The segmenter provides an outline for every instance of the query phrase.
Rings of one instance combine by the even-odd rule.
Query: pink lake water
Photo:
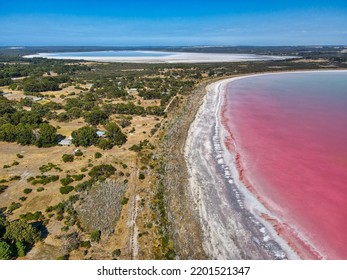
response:
[[[239,169],[243,178],[266,207],[278,218],[273,224],[279,232],[302,258],[347,259],[347,71],[342,71],[274,74],[243,78],[227,84],[223,115],[223,122],[232,136],[239,156]],[[305,254],[303,246],[294,247],[300,241],[310,245],[319,254]],[[286,234],[282,231],[287,227],[291,229],[291,234]]]

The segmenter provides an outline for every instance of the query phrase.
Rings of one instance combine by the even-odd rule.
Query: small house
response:
[[[61,140],[58,144],[64,146],[70,146],[72,143],[72,139],[65,139]]]
[[[106,133],[103,131],[99,131],[101,130],[97,131],[96,134],[99,135],[97,136],[102,138],[106,137]]]
[[[33,97],[32,100],[33,102],[37,102],[42,100],[44,98],[40,97]]]

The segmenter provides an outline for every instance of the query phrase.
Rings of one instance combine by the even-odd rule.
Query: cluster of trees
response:
[[[89,146],[94,145],[98,146],[103,149],[111,149],[115,145],[120,145],[124,144],[127,140],[126,136],[121,130],[117,124],[113,122],[105,124],[106,132],[106,138],[99,138],[97,134],[97,129],[92,126],[86,126],[82,127],[77,130],[72,132],[72,136],[73,138],[72,143],[78,146],[88,147]]]
[[[77,98],[71,98],[67,99],[65,104],[64,107],[65,110],[68,111],[73,108],[80,108],[84,110],[91,110],[95,105],[96,98],[95,98],[93,94],[87,93],[86,93]]]
[[[144,90],[139,92],[139,96],[140,96],[147,100],[157,99],[161,99],[163,95],[161,92],[154,90],[147,90],[149,91]]]
[[[109,164],[102,164],[100,165],[94,166],[90,172],[87,174],[95,181],[103,181],[107,178],[114,174],[115,174],[116,168]]]
[[[116,85],[114,81],[106,80],[102,80],[104,81],[99,81],[95,83],[91,89],[91,91],[95,91],[96,94],[101,97],[110,99],[115,98],[122,98],[129,97],[127,92],[125,89],[121,88],[117,85]]]
[[[71,98],[67,99],[66,104],[62,107],[67,111],[56,116],[59,121],[67,121],[81,117],[83,117],[86,122],[92,125],[105,124],[108,120],[111,114],[141,115],[146,115],[146,114],[159,116],[164,114],[163,108],[159,106],[152,106],[145,108],[141,106],[136,105],[132,102],[125,103],[111,104],[105,104],[100,107],[94,104],[98,103],[96,98],[91,99],[95,95],[88,93],[78,98]]]
[[[139,144],[136,144],[130,147],[129,150],[137,152],[139,152],[146,148],[154,150],[153,149],[155,148],[153,144],[152,144],[146,139],[142,141],[141,140]]]
[[[42,121],[42,112],[35,111],[35,107],[32,111],[17,110],[14,106],[13,102],[9,101],[5,97],[0,97],[0,141],[13,142],[17,142],[18,144],[25,145],[35,144],[39,147],[49,147],[55,145],[58,137],[56,128]]]
[[[72,143],[76,145],[77,146],[81,146],[86,147],[90,146],[95,145],[98,143],[99,139],[97,134],[97,130],[95,127],[89,126],[84,126],[72,132]]]
[[[22,145],[27,145],[34,144],[39,147],[50,147],[56,145],[58,140],[58,136],[56,132],[56,128],[51,125],[47,123],[42,123],[37,130],[33,130],[33,128],[29,125],[20,124],[16,125],[11,124],[7,123],[9,124],[4,124],[0,126],[0,141],[11,142],[16,142]]]
[[[109,116],[106,112],[102,110],[98,107],[96,107],[91,111],[84,114],[84,120],[88,123],[92,125],[104,124],[107,120],[108,120]]]
[[[17,220],[10,222],[6,219],[4,217],[0,217],[0,260],[7,260],[25,256],[28,251],[35,243],[41,239],[41,232],[31,224],[26,221],[22,220]]]
[[[71,79],[66,75],[58,75],[60,76],[53,77],[47,76],[49,77],[36,76],[25,78],[22,82],[21,86],[25,92],[34,92],[51,91],[55,91],[60,90],[59,84],[67,82]]]
[[[9,78],[0,78],[0,86],[6,86],[12,84],[12,80]]]
[[[72,74],[78,71],[90,71],[90,67],[86,65],[72,64],[68,64],[64,61],[58,60],[50,60],[41,58],[29,59],[18,58],[19,62],[21,60],[25,62],[31,62],[29,63],[18,63],[4,64],[0,64],[0,78],[8,78],[23,77],[31,75],[41,75],[41,76],[45,73],[49,74],[51,71],[60,74]],[[7,59],[12,62],[17,60],[14,58]],[[6,61],[6,57],[2,57],[2,61]]]
[[[3,78],[11,78],[27,76],[29,74],[29,70],[27,65],[23,64],[0,64],[0,79]]]

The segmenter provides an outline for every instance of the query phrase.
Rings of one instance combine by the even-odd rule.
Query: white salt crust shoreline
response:
[[[259,217],[258,213],[264,213],[281,220],[272,213],[268,211],[240,181],[237,169],[234,162],[234,158],[224,145],[224,140],[229,134],[219,120],[226,86],[231,82],[241,79],[257,76],[315,72],[340,72],[345,70],[319,71],[312,71],[282,72],[250,75],[232,78],[216,82],[206,87],[207,92],[194,120],[189,129],[184,152],[189,176],[190,190],[196,208],[199,213],[204,240],[203,245],[208,256],[212,259],[237,259],[241,258],[258,259],[264,258],[293,259],[301,258],[292,249],[285,240],[278,236],[272,225]],[[300,239],[317,252],[301,235]],[[249,227],[244,226],[243,222],[248,222]],[[275,242],[278,246],[272,246],[271,241]]]
[[[224,138],[227,134],[220,122],[220,112],[225,86],[231,82],[245,77],[238,77],[216,82],[206,87],[207,91],[203,103],[199,109],[195,119],[191,124],[185,146],[185,156],[188,170],[191,194],[200,217],[203,236],[203,247],[210,259],[298,259],[298,257],[283,240],[274,240],[273,236],[277,236],[275,232],[272,232],[255,218],[252,213],[247,211],[248,205],[257,205],[265,214],[267,210],[250,194],[244,194],[242,184],[238,179],[237,170],[229,153],[224,146]]]
[[[254,61],[279,60],[282,60],[294,58],[298,58],[299,57],[287,56],[272,56],[264,55],[242,54],[234,54],[212,53],[198,53],[176,52],[145,51],[138,51],[142,53],[153,54],[168,54],[165,56],[141,56],[133,57],[129,56],[109,57],[101,57],[95,56],[91,57],[85,56],[78,57],[74,56],[55,56],[54,57],[55,53],[40,53],[32,55],[27,55],[23,58],[35,58],[39,57],[53,59],[62,59],[81,60],[101,62],[113,62],[136,63],[197,63],[220,62],[231,62]]]

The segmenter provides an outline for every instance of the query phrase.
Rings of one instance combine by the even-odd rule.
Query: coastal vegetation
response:
[[[40,52],[67,51],[71,48],[47,48],[26,48],[18,50],[0,48],[0,148],[1,152],[0,171],[0,259],[26,258],[31,259],[49,258],[54,259],[165,259],[186,258],[190,255],[200,259],[205,257],[198,236],[193,241],[187,240],[186,228],[198,235],[198,224],[183,189],[186,176],[181,150],[189,125],[201,101],[206,83],[218,79],[247,73],[271,71],[319,69],[338,69],[347,68],[346,54],[337,49],[326,47],[320,49],[310,48],[207,48],[203,51],[250,53],[273,55],[297,55],[297,59],[281,61],[185,64],[149,64],[109,63],[61,60],[51,60],[42,58],[24,59],[22,55]],[[173,51],[201,51],[201,49],[177,48]]]

